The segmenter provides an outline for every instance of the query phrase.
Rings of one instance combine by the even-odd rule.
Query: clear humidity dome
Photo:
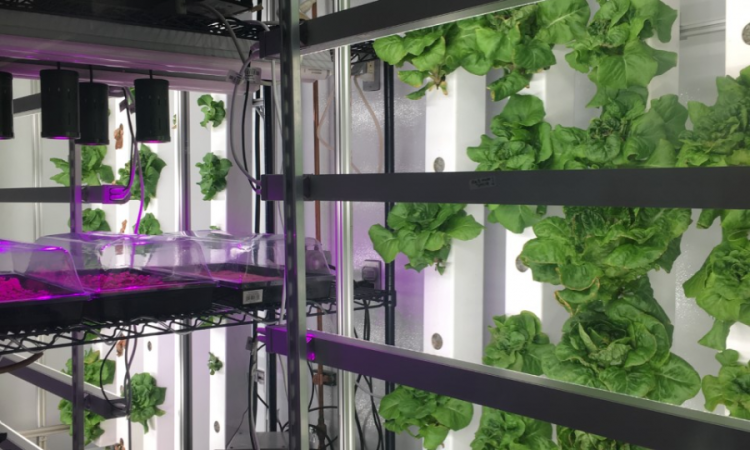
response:
[[[8,330],[40,326],[66,325],[78,322],[81,318],[82,302],[88,299],[82,288],[70,255],[62,248],[46,245],[37,245],[0,240],[0,329]]]
[[[216,231],[195,231],[192,237],[187,238],[201,246],[212,277],[221,287],[217,292],[216,301],[231,306],[245,306],[255,304],[271,304],[280,303],[284,278],[285,262],[285,248],[283,235],[268,234],[239,237]],[[321,244],[317,240],[310,238],[306,240],[307,286],[307,298],[312,300],[330,297],[332,283],[334,279]]]
[[[210,308],[211,304],[210,298],[214,284],[205,265],[200,246],[188,240],[174,237],[111,234],[107,233],[84,233],[80,234],[63,234],[44,237],[37,241],[42,245],[52,245],[64,248],[71,254],[83,288],[93,296],[92,304],[85,308],[84,315],[95,320],[112,320],[126,318],[159,316],[165,314],[188,313]]]

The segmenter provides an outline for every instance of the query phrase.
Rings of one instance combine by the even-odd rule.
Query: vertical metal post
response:
[[[83,450],[85,445],[84,426],[84,364],[83,345],[71,346],[72,360],[72,370],[71,374],[73,393],[72,405],[73,409],[72,425],[73,437],[73,450]],[[82,190],[81,151],[74,141],[70,139],[69,144],[69,156],[68,154],[71,192],[70,213],[70,228],[72,233],[82,232]],[[83,340],[83,333],[75,332],[73,337],[75,341]]]
[[[308,412],[307,408],[308,392],[306,371],[302,368],[307,364],[306,321],[306,302],[305,227],[303,192],[303,151],[302,144],[300,52],[299,0],[282,0],[280,4],[281,50],[281,83],[282,143],[284,186],[284,220],[286,252],[285,290],[287,313],[288,346],[288,380],[289,446],[291,450],[309,450]]]
[[[266,120],[263,121],[264,127],[264,173],[269,174],[275,173],[275,140],[276,136],[274,128],[274,120],[275,114],[273,98],[273,88],[266,85],[263,89],[263,96],[264,108]],[[268,201],[265,204],[265,233],[275,233],[275,225],[274,202]]]
[[[273,97],[273,89],[266,85],[263,89],[263,101],[266,120],[263,121],[264,129],[264,173],[269,174],[275,173],[275,140],[274,119],[275,115]],[[273,353],[267,353],[267,360],[268,386],[267,398],[269,407],[268,408],[269,431],[277,431],[278,416],[277,393],[277,356]],[[275,233],[275,221],[274,202],[265,201],[265,233]],[[275,310],[269,309],[267,318],[272,320],[275,319]]]
[[[352,211],[350,202],[335,202],[335,228],[336,244],[338,332],[344,336],[353,337],[353,270]],[[336,127],[335,165],[337,174],[349,174],[351,165],[350,133],[351,129],[351,55],[349,46],[336,48],[334,64],[334,79]],[[355,449],[355,421],[356,407],[354,385],[354,374],[340,370],[338,386],[338,405],[341,448]],[[334,8],[336,12],[350,8],[350,0],[337,0]]]
[[[180,97],[180,104],[178,122],[180,129],[179,145],[177,150],[178,176],[178,223],[180,231],[191,231],[190,184],[190,136],[189,129],[190,125],[189,114],[190,103],[189,92],[183,91]],[[180,384],[179,401],[180,421],[179,425],[180,441],[180,450],[192,450],[192,352],[192,334],[184,334],[179,336],[178,346],[180,354],[179,363],[179,370]]]
[[[189,92],[183,91],[180,95],[178,124],[180,133],[179,144],[177,151],[177,158],[178,170],[177,174],[178,182],[178,223],[179,231],[191,231],[191,220],[190,193],[191,189],[190,178],[190,138],[189,125],[190,97]]]
[[[385,173],[395,173],[395,114],[394,69],[392,65],[384,63],[384,134],[385,138],[384,151]],[[389,293],[388,302],[385,308],[385,344],[390,345],[395,345],[395,309],[394,300]],[[385,289],[388,293],[395,291],[395,263],[391,262],[385,266],[384,282]],[[396,450],[395,432],[386,431],[385,444],[385,450]],[[385,216],[386,224],[389,213],[395,204],[388,201],[385,205]],[[386,394],[392,393],[395,388],[394,383],[386,382]]]

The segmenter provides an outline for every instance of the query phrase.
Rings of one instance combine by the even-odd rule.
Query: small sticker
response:
[[[489,188],[495,186],[495,178],[491,176],[488,177],[476,178],[470,180],[470,187],[472,190],[477,189]]]
[[[251,291],[247,291],[243,292],[243,305],[247,305],[259,303],[263,301],[263,290],[253,290]]]

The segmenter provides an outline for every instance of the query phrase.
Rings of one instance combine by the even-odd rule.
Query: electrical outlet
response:
[[[314,384],[319,386],[321,384],[326,386],[333,387],[337,385],[337,373],[332,371],[323,371],[322,376],[322,384],[321,382],[319,374],[315,371],[313,376],[313,380],[312,380]]]
[[[381,76],[382,62],[379,60],[374,60],[366,63],[365,73],[361,77],[363,84],[363,90],[369,92],[379,91],[381,88]]]
[[[366,282],[370,284],[376,289],[382,289],[382,262],[379,260],[366,260],[363,265],[361,269],[362,281]]]

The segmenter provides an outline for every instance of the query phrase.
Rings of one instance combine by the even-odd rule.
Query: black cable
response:
[[[127,400],[127,408],[128,414],[127,418],[128,428],[128,439],[129,445],[131,448],[133,444],[132,435],[132,423],[131,419],[132,409],[132,399],[133,395],[132,391],[131,374],[130,369],[137,349],[138,339],[133,339],[133,348],[129,360],[128,357],[127,348],[124,353],[125,359],[126,373],[125,373]]]
[[[246,143],[245,130],[247,106],[248,102],[249,90],[250,83],[249,80],[246,83],[243,105],[242,118],[241,125],[242,123],[241,130],[242,148],[243,164],[246,171],[248,171],[248,165],[246,151]]]
[[[115,409],[122,409],[121,405],[114,403],[108,396],[103,386],[103,373],[104,363],[100,366],[99,377],[99,384],[101,392],[106,401]],[[104,361],[108,360],[116,346],[117,346],[118,340],[116,339],[114,344],[110,348],[104,357]],[[126,413],[129,414],[129,411],[127,411],[127,404],[126,406]]]
[[[314,380],[314,372],[311,363],[308,361],[307,363],[311,378],[312,386],[311,394],[308,406],[309,411],[312,407],[316,391],[316,386]]]
[[[248,371],[249,373],[247,397],[248,403],[248,412],[253,406],[253,392],[254,382],[253,378],[254,358],[255,333],[257,329],[256,327],[251,338],[250,348],[249,367]],[[248,423],[249,431],[251,435],[251,439],[250,439],[253,450],[261,450],[256,447],[254,439],[252,437],[252,431],[254,428],[254,418],[251,413],[248,417]]]
[[[254,132],[254,158],[253,158],[255,170],[255,178],[260,181],[261,177],[261,125],[262,127],[260,114],[253,114]],[[260,196],[255,196],[255,216],[254,225],[256,234],[260,234],[260,227],[261,205]],[[260,99],[260,90],[254,94],[254,99]]]
[[[231,437],[228,442],[231,443],[234,438],[237,434],[241,428],[243,422],[249,410],[249,408],[245,410],[242,416],[239,424],[237,428]]]

